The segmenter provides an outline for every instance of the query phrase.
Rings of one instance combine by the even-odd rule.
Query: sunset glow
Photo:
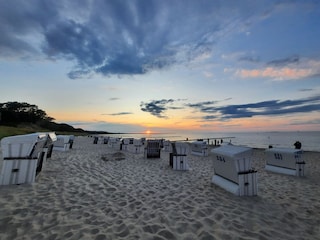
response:
[[[0,92],[0,102],[12,101],[25,102],[36,105],[59,123],[66,123],[78,128],[112,132],[145,133],[185,131],[201,132],[228,131],[311,131],[320,129],[320,44],[320,3],[316,1],[285,1],[263,0],[258,2],[246,1],[240,4],[236,1],[187,1],[186,5],[177,1],[146,1],[143,5],[136,1],[84,1],[83,5],[72,1],[46,1],[29,5],[16,0],[0,1],[0,25],[0,74],[2,81]],[[50,10],[43,15],[44,8]]]

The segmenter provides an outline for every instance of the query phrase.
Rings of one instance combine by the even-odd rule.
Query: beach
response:
[[[0,239],[40,239],[94,239],[98,240],[109,239],[201,239],[205,240],[218,239],[320,239],[320,152],[304,152],[303,157],[306,163],[306,177],[298,177],[268,172],[264,169],[265,163],[264,149],[253,149],[253,166],[258,172],[258,196],[248,197],[235,196],[210,182],[214,172],[212,161],[214,160],[212,154],[205,157],[188,155],[190,171],[173,171],[169,165],[169,152],[161,151],[161,159],[146,159],[142,153],[113,149],[104,144],[93,144],[93,137],[76,137],[72,149],[65,152],[54,151],[44,166],[44,168],[33,184],[0,186]]]

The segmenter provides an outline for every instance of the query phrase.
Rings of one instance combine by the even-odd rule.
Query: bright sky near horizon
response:
[[[0,0],[0,102],[16,101],[35,104],[58,122],[64,122],[88,130],[101,130],[113,132],[143,132],[149,130],[155,132],[187,130],[198,131],[239,131],[320,130],[320,1],[314,0],[258,0],[129,0],[84,0],[78,1],[44,0]]]

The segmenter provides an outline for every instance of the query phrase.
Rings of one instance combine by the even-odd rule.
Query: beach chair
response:
[[[236,195],[241,196],[252,196],[257,195],[257,173],[251,166],[252,149],[250,148],[240,146],[236,146],[229,144],[210,150],[214,155],[213,168],[214,166],[214,174],[212,178],[212,183],[213,183]]]
[[[103,144],[108,144],[109,137],[103,137]]]
[[[140,153],[141,151],[142,146],[143,144],[143,140],[141,139],[134,139],[133,141],[133,145],[135,149],[134,148],[135,152],[136,153]]]
[[[72,149],[74,141],[75,136],[73,135],[68,136],[70,137],[69,140],[69,148]]]
[[[130,138],[126,138],[122,139],[122,146],[121,150],[126,150],[127,151],[128,150],[128,146],[130,143]]]
[[[148,158],[160,158],[161,143],[160,140],[147,140],[145,151],[145,157]]]
[[[271,171],[277,173],[285,174],[290,175],[302,177],[305,176],[305,163],[302,158],[303,152],[301,149],[279,148],[271,148],[266,150],[265,149],[266,159],[266,164],[265,168],[267,171]]]
[[[108,146],[117,150],[121,150],[120,149],[122,145],[121,142],[119,138],[114,138],[110,137],[108,141]]]
[[[170,153],[169,165],[174,169],[172,170],[189,170],[188,160],[187,157],[188,150],[188,146],[186,143],[178,142],[174,142],[176,143],[172,143],[172,153]]]
[[[42,133],[40,132],[37,134],[45,134],[47,135],[47,139],[45,144],[43,148],[46,153],[46,159],[51,158],[52,153],[53,149],[53,145],[56,140],[57,142],[57,137],[55,133],[53,132],[46,132]]]
[[[201,156],[208,156],[208,150],[207,143],[204,141],[196,141],[191,143],[191,154]]]
[[[170,141],[169,140],[165,140],[163,143],[165,153],[166,152],[171,152],[172,150],[172,145]]]
[[[57,135],[57,139],[54,143],[53,146],[53,150],[62,151],[68,151],[70,148],[70,136],[68,135]]]
[[[0,174],[0,185],[19,184],[29,183],[33,183],[38,175],[41,171],[44,164],[46,160],[46,149],[44,152],[44,146],[47,140],[47,134],[43,133],[34,133],[32,134],[20,135],[2,138],[1,142],[1,146],[3,158],[3,163],[2,168]]]

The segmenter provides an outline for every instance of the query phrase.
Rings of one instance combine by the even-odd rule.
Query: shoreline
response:
[[[320,203],[318,199],[320,195],[320,153],[305,151],[304,156],[306,163],[306,176],[301,178],[268,172],[264,170],[264,149],[253,147],[253,166],[258,172],[258,197],[238,197],[210,183],[213,172],[211,153],[208,157],[188,155],[190,171],[173,171],[168,165],[169,153],[161,151],[161,159],[144,159],[143,153],[137,154],[127,151],[118,151],[103,144],[94,144],[89,137],[76,137],[72,148],[67,152],[53,152],[52,158],[47,160],[46,165],[34,184],[28,185],[20,185],[0,186],[0,239],[7,239],[165,239],[320,239]]]

